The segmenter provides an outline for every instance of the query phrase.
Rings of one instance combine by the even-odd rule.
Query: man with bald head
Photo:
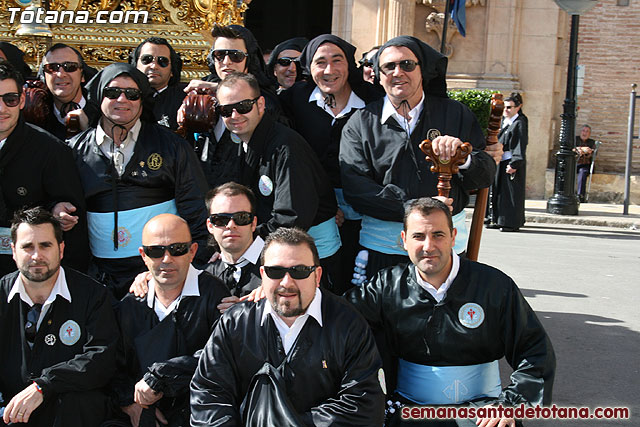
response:
[[[122,344],[118,359],[118,373],[112,384],[117,405],[122,409],[121,418],[130,420],[133,426],[155,426],[157,422],[170,425],[189,425],[189,382],[197,366],[196,352],[204,347],[220,314],[216,307],[229,292],[223,283],[209,274],[195,269],[191,264],[199,245],[192,240],[187,221],[173,214],[162,214],[154,217],[145,224],[142,234],[142,245],[139,252],[152,277],[148,284],[149,290],[145,297],[137,298],[132,293],[123,298],[116,312],[122,334]]]

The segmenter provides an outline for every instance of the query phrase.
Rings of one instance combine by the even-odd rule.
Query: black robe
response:
[[[294,346],[290,351],[288,361],[282,369],[283,377],[280,387],[264,389],[265,393],[272,392],[280,396],[270,403],[281,407],[288,398],[289,410],[305,425],[337,425],[372,426],[381,425],[384,399],[379,381],[381,363],[372,334],[365,322],[346,302],[328,292],[322,290],[322,328],[312,316],[307,319]],[[262,317],[267,300],[263,299],[258,303],[238,303],[222,316],[203,352],[191,385],[191,426],[228,426],[245,425],[239,408],[255,375],[268,361],[272,367],[279,367],[286,358],[279,333],[270,315],[262,322]],[[282,415],[283,408],[265,405],[263,413],[271,410],[274,416]]]
[[[232,296],[242,297],[251,293],[251,291],[260,286],[262,281],[260,273],[260,265],[255,264],[248,262],[245,266],[241,267],[241,272],[240,279],[237,283],[234,279],[225,280],[224,273],[227,268],[227,264],[220,257],[217,260],[208,264],[205,268],[207,272],[223,281],[227,287]]]
[[[65,125],[59,121],[55,114],[53,101],[50,106],[50,113],[41,127],[54,135],[63,141],[67,140],[67,130]],[[82,109],[87,116],[89,123],[94,122],[101,114],[99,106],[89,102],[88,101]]]
[[[208,237],[206,226],[207,211],[204,202],[204,194],[207,188],[206,182],[193,151],[185,141],[165,127],[143,121],[131,160],[127,164],[123,175],[116,180],[117,206],[114,201],[111,161],[102,152],[96,142],[96,128],[90,128],[72,139],[69,143],[76,155],[76,163],[78,167],[87,202],[87,211],[92,212],[112,212],[128,210],[151,205],[175,199],[179,216],[186,220],[189,225],[193,241],[200,243],[196,262],[203,265],[206,261],[203,255]],[[125,258],[94,258],[101,272],[106,273],[111,277],[104,277],[116,291],[116,297],[123,297],[135,275],[147,269],[139,255]],[[158,165],[148,163],[151,156],[161,159]]]
[[[118,371],[111,384],[118,406],[128,406],[134,402],[134,386],[142,378],[155,392],[162,392],[165,396],[155,405],[168,417],[174,416],[180,419],[180,411],[186,410],[188,420],[189,384],[197,365],[197,352],[204,347],[220,314],[217,306],[223,298],[229,296],[229,292],[221,281],[205,272],[198,274],[199,297],[191,296],[183,297],[176,308],[160,322],[153,309],[148,306],[146,297],[138,298],[131,294],[125,296],[116,309],[116,315],[122,334],[121,347],[118,353]]]
[[[503,144],[503,152],[512,152],[512,158],[501,161],[498,167],[491,193],[492,221],[499,226],[517,229],[525,224],[526,161],[526,150],[528,142],[528,118],[521,112],[512,124],[501,129],[499,133],[499,142]],[[512,175],[506,173],[507,164],[518,171]]]
[[[496,402],[511,406],[520,404],[541,405],[550,403],[555,370],[555,355],[550,341],[542,325],[512,279],[493,267],[460,258],[460,270],[440,304],[416,282],[416,267],[412,264],[403,264],[381,270],[367,283],[360,288],[355,288],[344,295],[366,317],[374,331],[383,332],[385,339],[385,367],[390,392],[395,389],[396,359],[401,358],[412,363],[434,366],[465,366],[491,362],[504,357],[514,370],[511,376],[511,384],[504,388]],[[484,311],[484,321],[475,328],[466,327],[459,321],[459,309],[468,302],[478,304]]]
[[[82,271],[86,271],[90,256],[88,243],[85,200],[77,169],[75,165],[72,152],[64,143],[49,133],[20,119],[18,123],[0,151],[0,227],[8,227],[15,211],[23,207],[42,206],[51,210],[57,202],[70,202],[78,209],[72,214],[78,216],[79,222],[69,231],[64,233],[66,248],[62,264]],[[11,255],[0,255],[0,276],[15,271],[16,267]]]
[[[173,85],[169,85],[166,89],[154,96],[154,104],[153,111],[155,116],[158,120],[158,123],[174,131],[178,129],[177,116],[177,111],[181,106],[186,95],[188,95],[183,91],[187,84],[180,83]]]
[[[115,373],[116,346],[119,335],[108,292],[104,287],[90,278],[71,269],[64,269],[66,279],[71,298],[71,302],[58,295],[48,310],[35,336],[33,348],[30,348],[24,334],[24,327],[28,306],[17,294],[7,303],[8,295],[17,277],[18,271],[0,278],[0,340],[3,344],[0,348],[0,388],[5,406],[12,398],[35,380],[43,390],[44,403],[32,414],[33,425],[47,427],[60,425],[60,419],[53,423],[53,417],[76,421],[69,425],[99,425],[104,420],[106,397],[101,391]],[[75,322],[80,329],[80,338],[71,345],[64,344],[61,338],[65,331],[61,328],[69,321]],[[71,395],[76,409],[70,413],[60,413],[60,400]],[[84,403],[97,412],[84,411]]]

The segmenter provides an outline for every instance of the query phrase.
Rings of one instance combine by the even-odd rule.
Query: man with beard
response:
[[[83,191],[74,162],[71,150],[62,142],[49,133],[23,120],[22,111],[25,105],[25,97],[22,77],[10,63],[2,61],[0,65],[0,276],[15,271],[15,264],[11,256],[9,222],[15,211],[24,207],[44,206],[52,210],[55,216],[62,222],[66,240],[69,245],[65,258],[65,265],[81,271],[86,271],[89,260],[85,204]]]
[[[98,426],[107,416],[108,398],[102,390],[115,372],[115,350],[118,337],[118,331],[107,290],[92,279],[73,270],[59,266],[65,250],[60,222],[42,207],[16,212],[11,228],[12,252],[19,270],[0,279],[0,339],[3,344],[0,351],[0,392],[3,400],[0,404],[4,408],[3,423],[23,423],[37,427]]]
[[[185,96],[184,89],[186,85],[180,83],[180,79],[182,67],[182,60],[165,38],[151,36],[138,45],[131,53],[129,59],[130,63],[146,75],[151,86],[155,90],[154,97],[154,114],[158,120],[158,123],[175,131],[178,127],[177,114]]]
[[[382,424],[383,399],[381,364],[372,334],[363,319],[342,299],[318,288],[322,271],[313,239],[301,230],[280,228],[268,237],[263,251],[261,273],[267,298],[257,302],[235,304],[222,316],[205,348],[191,384],[191,426],[248,425],[255,426],[278,425],[335,425],[373,426]]]
[[[415,422],[401,419],[402,406],[463,406],[480,407],[499,404],[512,407],[520,405],[550,405],[555,371],[555,355],[550,341],[542,325],[512,279],[497,269],[459,257],[453,250],[456,234],[449,207],[437,199],[421,198],[410,202],[406,209],[401,237],[411,262],[379,270],[371,280],[360,288],[353,289],[345,295],[365,317],[375,332],[380,332],[384,335],[383,355],[395,413],[389,425],[454,427],[459,426],[514,427],[514,419],[487,418]],[[511,384],[502,389],[498,363],[503,356],[512,368]]]
[[[142,228],[148,220],[161,213],[178,214],[187,221],[194,241],[205,247],[207,237],[204,198],[206,183],[193,151],[185,141],[167,128],[157,124],[152,112],[152,91],[147,77],[130,64],[116,63],[104,68],[88,85],[90,99],[101,106],[101,117],[89,129],[73,138],[69,144],[76,153],[76,158],[87,202],[90,244],[93,257],[92,274],[109,287],[117,298],[122,298],[137,274],[146,269],[136,249],[141,245]],[[199,251],[199,264],[203,263],[205,255]]]
[[[485,139],[476,118],[466,106],[446,96],[446,72],[447,58],[416,38],[407,36],[400,36],[390,40],[381,47],[374,59],[376,74],[386,94],[385,98],[369,104],[353,114],[343,129],[339,157],[345,200],[363,215],[360,243],[368,252],[367,276],[371,277],[378,269],[409,260],[400,240],[404,203],[415,198],[437,195],[438,175],[430,171],[430,165],[418,145],[425,139],[430,139],[435,152],[443,160],[447,161],[464,142],[469,142],[474,150],[451,181],[451,199],[446,202],[452,206],[458,235],[456,251],[460,253],[466,250],[467,237],[464,208],[467,204],[470,190],[489,186],[495,175],[495,163],[503,155],[497,143],[491,148],[498,151],[490,155],[485,152]]]

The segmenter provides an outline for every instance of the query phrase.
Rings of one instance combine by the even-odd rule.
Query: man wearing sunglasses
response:
[[[266,298],[258,302],[236,304],[222,316],[205,348],[191,384],[191,426],[214,425],[222,419],[233,425],[334,425],[379,426],[383,423],[384,376],[372,333],[362,318],[342,299],[318,287],[323,272],[313,239],[300,229],[279,228],[267,238],[263,252],[261,272]]]
[[[294,83],[302,78],[302,71],[300,65],[299,58],[304,47],[309,40],[303,37],[297,37],[285,41],[277,45],[270,54],[267,64],[268,73],[274,75],[279,85],[278,93],[291,87]]]
[[[180,217],[170,214],[162,214],[151,219],[144,227],[142,238],[142,246],[138,249],[151,277],[148,284],[148,292],[145,297],[138,298],[131,294],[124,297],[115,313],[122,332],[122,347],[118,363],[117,373],[111,384],[118,406],[122,411],[119,418],[130,421],[133,426],[154,426],[158,423],[173,426],[184,426],[189,424],[189,383],[197,365],[196,353],[204,347],[220,314],[216,306],[230,293],[221,281],[207,273],[196,269],[191,265],[199,245],[192,241],[188,224]]]
[[[64,264],[81,271],[86,271],[89,260],[86,214],[84,195],[71,150],[64,143],[40,128],[24,121],[21,112],[25,105],[25,97],[22,77],[9,62],[0,62],[0,243],[0,276],[16,270],[9,245],[9,222],[14,212],[25,206],[47,206],[63,223],[63,228],[68,246]],[[68,209],[68,205],[73,205],[74,209]]]
[[[403,204],[411,199],[437,195],[437,174],[430,171],[430,165],[418,145],[425,139],[431,139],[435,152],[444,160],[450,158],[464,141],[473,145],[473,152],[451,182],[452,189],[447,203],[452,206],[455,226],[459,230],[455,250],[460,253],[466,250],[467,236],[464,209],[468,201],[468,191],[489,186],[493,179],[497,162],[501,155],[501,149],[496,146],[497,153],[485,153],[485,138],[473,113],[464,105],[446,97],[446,74],[447,58],[420,40],[409,36],[399,36],[385,43],[376,54],[374,68],[387,96],[357,112],[349,119],[342,132],[339,158],[345,198],[363,217],[359,243],[368,251],[367,278],[380,268],[409,260],[399,238],[402,228]]]
[[[138,45],[131,53],[129,59],[130,63],[146,75],[151,86],[155,90],[154,97],[154,113],[160,124],[174,130],[178,129],[177,112],[185,97],[184,89],[186,85],[180,83],[180,79],[182,67],[182,60],[165,38],[157,37],[150,37]]]
[[[102,113],[99,120],[86,131],[71,140],[70,145],[76,152],[76,158],[88,206],[89,235],[93,262],[91,272],[108,286],[118,298],[124,296],[136,275],[145,269],[136,249],[141,245],[142,228],[148,220],[161,213],[178,214],[188,222],[194,240],[205,247],[207,235],[206,226],[207,213],[203,202],[206,182],[193,151],[187,142],[165,127],[157,124],[151,106],[153,93],[147,77],[130,64],[117,63],[106,66],[88,85],[90,101],[100,105]],[[200,251],[198,256],[206,257]]]
[[[335,265],[339,262],[340,236],[334,219],[337,208],[334,194],[328,178],[310,147],[299,134],[274,120],[272,116],[265,114],[264,98],[260,96],[257,80],[251,75],[236,73],[225,78],[218,86],[218,112],[231,133],[239,142],[236,148],[236,157],[239,161],[239,168],[236,172],[238,181],[252,189],[257,198],[257,233],[264,237],[277,228],[296,226],[307,230],[316,240],[319,250],[326,277],[322,284],[337,293],[340,292]]]
[[[57,43],[47,50],[40,65],[38,76],[46,85],[52,97],[51,113],[42,127],[59,138],[64,140],[89,126],[89,122],[95,119],[100,114],[95,105],[87,104],[87,95],[84,85],[97,71],[86,65],[80,52],[76,49],[63,43]],[[72,117],[78,120],[79,129],[67,128],[67,120]]]
[[[0,405],[4,409],[3,422],[40,427],[61,426],[99,426],[107,417],[108,399],[105,388],[116,370],[116,350],[119,334],[108,291],[100,284],[75,270],[61,267],[60,263],[66,251],[61,224],[49,211],[41,207],[15,212],[11,228],[11,248],[19,270],[0,278],[0,357],[0,393],[3,400]]]

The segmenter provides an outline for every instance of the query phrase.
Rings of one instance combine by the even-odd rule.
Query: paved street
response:
[[[540,318],[551,337],[557,356],[557,371],[554,389],[554,403],[563,406],[594,407],[601,406],[629,406],[632,414],[630,420],[606,420],[528,421],[525,426],[640,426],[640,231],[558,224],[528,224],[520,233],[502,233],[497,230],[484,230],[479,261],[496,266],[512,276]]]

